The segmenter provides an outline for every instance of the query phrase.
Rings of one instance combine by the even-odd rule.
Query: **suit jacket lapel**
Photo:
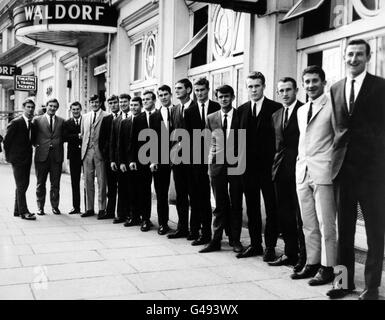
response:
[[[345,77],[344,81],[341,82],[339,86],[336,87],[335,98],[335,104],[337,105],[341,105],[342,107],[342,109],[345,115],[349,115],[348,110],[345,93],[346,82],[347,80]]]
[[[99,122],[102,117],[102,115],[103,111],[102,110],[99,114],[99,115],[96,119],[93,125],[95,128],[97,126]]]
[[[326,103],[327,102],[327,98],[326,95],[324,95],[320,102],[320,103],[313,105],[313,111],[312,116],[308,124],[309,125],[317,115]]]
[[[273,118],[273,120],[275,123],[275,127],[279,127],[282,134],[284,130],[283,127],[283,122],[284,108],[280,108],[282,109],[279,109]],[[289,123],[289,121],[287,126],[288,128]]]
[[[295,105],[293,110],[288,121],[286,128],[283,130],[286,131],[296,120],[296,114],[299,107],[301,106],[299,102],[297,101],[296,105]]]

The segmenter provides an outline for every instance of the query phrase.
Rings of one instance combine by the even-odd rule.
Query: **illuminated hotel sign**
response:
[[[15,8],[13,12],[14,24],[16,35],[19,41],[32,45],[58,47],[57,49],[77,49],[79,36],[86,33],[115,33],[117,30],[117,22],[118,14],[115,8],[105,3],[81,1],[44,1],[42,2],[34,2],[21,6]]]

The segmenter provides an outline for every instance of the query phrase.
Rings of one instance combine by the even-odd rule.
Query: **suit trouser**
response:
[[[242,202],[243,198],[242,187],[242,182],[240,176],[232,175],[228,175],[224,173],[220,173],[219,175],[210,177],[212,189],[215,198],[216,206],[214,211],[213,228],[213,242],[221,242],[223,231],[227,225],[229,229],[229,240],[236,242],[240,241],[240,237],[242,225]]]
[[[355,264],[354,243],[357,214],[357,202],[359,202],[364,217],[368,248],[367,257],[365,265],[365,284],[367,288],[376,288],[381,285],[381,281],[384,251],[385,213],[384,215],[385,201],[385,183],[367,180],[361,177],[356,177],[355,173],[347,174],[342,173],[335,182],[338,213],[338,251],[337,264],[346,266],[348,271],[348,288],[354,288],[354,268]]]
[[[78,209],[80,212],[80,186],[81,170],[82,162],[80,158],[78,159],[69,159],[70,174],[71,178],[72,197],[73,207],[74,209]]]
[[[115,215],[116,203],[117,194],[118,186],[118,172],[115,172],[111,169],[109,161],[105,161],[105,165],[107,188],[107,209],[106,207],[107,214],[111,215],[111,216]]]
[[[46,193],[46,181],[49,172],[50,180],[50,200],[52,208],[58,208],[59,204],[60,196],[60,182],[62,167],[62,162],[56,162],[51,151],[49,153],[46,161],[40,162],[35,160],[35,168],[37,180],[36,197],[37,195],[37,205],[39,209],[44,209]]]
[[[138,165],[138,170],[134,171],[130,171],[130,176],[132,179],[132,185],[133,195],[132,202],[133,208],[132,217],[136,220],[142,219],[142,221],[149,220],[151,216],[152,198],[151,189],[152,175],[150,170],[148,166],[142,166]]]
[[[170,182],[171,168],[169,165],[163,165],[158,165],[158,170],[153,173],[154,180],[154,184],[157,200],[157,207],[158,221],[159,225],[167,225],[169,218],[169,211],[168,194]]]
[[[93,148],[89,148],[86,152],[85,158],[83,159],[84,177],[85,181],[86,197],[86,209],[87,211],[91,210],[94,211],[95,185],[95,175],[96,173],[98,188],[98,206],[99,210],[106,210],[106,177],[104,160],[96,157],[95,152]]]
[[[266,248],[274,248],[276,245],[278,237],[278,228],[276,204],[273,182],[272,181],[271,174],[248,170],[242,177],[246,203],[246,210],[248,218],[248,227],[251,241],[251,245],[257,247],[262,245],[262,227],[261,204],[261,190],[264,199],[266,218],[266,222],[264,235]]]
[[[336,260],[337,247],[336,238],[336,205],[334,195],[333,185],[327,185],[315,184],[307,172],[304,182],[297,185],[297,190],[302,219],[305,238],[307,257],[307,264],[316,264],[320,263],[324,266],[336,266]]]
[[[15,199],[14,214],[16,215],[25,214],[29,213],[26,200],[26,192],[28,188],[30,179],[31,159],[28,163],[24,164],[12,164],[13,173],[15,181],[16,186],[15,195]]]
[[[202,237],[207,238],[211,238],[212,232],[211,233],[212,213],[211,201],[210,180],[208,174],[208,166],[203,164],[204,165],[192,165],[191,169],[192,171],[191,177],[192,189],[191,187],[192,192],[191,205],[190,232],[193,234],[199,234],[199,230],[202,230]]]
[[[129,179],[130,172],[123,172],[119,171],[118,173],[117,171],[118,185],[118,192],[117,211],[116,216],[119,217],[124,218],[128,218],[130,214],[130,208],[132,201],[132,189],[130,189]]]
[[[274,184],[277,204],[278,224],[282,233],[285,245],[284,251],[286,256],[297,258],[299,252],[300,256],[306,257],[306,251],[304,234],[302,228],[303,223],[301,217],[296,189],[295,175],[291,177],[279,177],[275,179]]]
[[[189,196],[191,198],[191,169],[190,165],[182,164],[172,166],[174,182],[175,183],[176,201],[176,206],[178,217],[178,222],[177,229],[187,233],[188,229],[189,203]]]

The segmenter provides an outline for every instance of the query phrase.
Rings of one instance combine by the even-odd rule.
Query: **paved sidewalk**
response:
[[[219,252],[204,254],[198,254],[199,247],[193,247],[184,239],[171,240],[157,234],[156,217],[151,218],[156,227],[146,233],[141,232],[138,227],[125,228],[121,224],[113,225],[111,220],[98,221],[96,217],[86,218],[66,214],[71,208],[71,192],[69,175],[62,175],[60,209],[64,214],[57,216],[50,213],[49,200],[46,206],[47,215],[37,217],[37,221],[27,221],[13,217],[14,183],[10,165],[0,165],[0,185],[2,191],[0,195],[0,299],[137,299],[172,299],[203,300],[207,299],[256,300],[299,299],[303,300],[326,299],[325,293],[331,286],[309,287],[306,280],[293,281],[289,278],[291,267],[270,267],[259,257],[237,260],[227,242],[223,241],[223,249]],[[35,191],[36,178],[31,174],[31,183],[28,192],[28,203],[32,212],[36,212]],[[247,229],[242,230],[242,242],[248,244]],[[363,277],[363,266],[357,264],[357,277]],[[171,220],[175,221],[175,206],[171,206]],[[358,293],[362,287],[362,279],[357,279]],[[357,299],[357,295],[351,295],[346,299]],[[171,227],[175,228],[175,223],[170,223]]]

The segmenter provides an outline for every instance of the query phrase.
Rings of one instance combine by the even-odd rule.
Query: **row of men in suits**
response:
[[[265,78],[259,71],[248,74],[246,85],[251,100],[237,108],[233,108],[234,90],[225,84],[214,91],[219,104],[208,100],[209,84],[206,79],[199,79],[193,84],[186,78],[175,83],[175,94],[180,103],[174,107],[171,103],[171,88],[165,85],[158,88],[157,93],[162,108],[155,110],[156,95],[150,91],[143,93],[143,98],[124,96],[110,98],[108,102],[112,111],[121,108],[120,119],[101,110],[97,95],[92,97],[90,103],[92,111],[82,117],[80,131],[73,136],[81,151],[87,199],[84,217],[94,215],[94,175],[98,177],[99,193],[99,219],[112,218],[114,211],[106,203],[106,175],[118,188],[118,210],[114,222],[125,222],[126,226],[141,225],[142,232],[151,229],[151,182],[154,178],[160,234],[169,233],[168,238],[187,238],[194,245],[206,245],[200,252],[220,251],[223,231],[227,233],[231,245],[239,258],[261,255],[271,266],[295,265],[292,279],[311,278],[309,285],[330,283],[334,279],[333,266],[340,264],[347,267],[348,287],[342,287],[337,284],[327,294],[332,298],[341,297],[354,291],[354,237],[358,202],[362,209],[367,233],[368,253],[365,269],[365,289],[360,299],[376,299],[381,281],[385,220],[381,211],[383,207],[385,144],[383,96],[385,91],[385,80],[367,73],[366,66],[370,59],[370,47],[364,40],[354,40],[348,43],[344,53],[348,77],[333,85],[330,96],[325,94],[325,73],[319,66],[310,66],[303,71],[302,82],[309,100],[305,105],[296,100],[297,85],[293,78],[283,78],[278,83],[278,93],[284,106],[264,97]],[[33,100],[25,100],[23,116],[10,123],[4,142],[7,158],[13,165],[16,184],[15,213],[26,219],[33,219],[26,206],[25,191],[28,186],[33,143],[36,147],[35,164],[38,170],[38,206],[44,208],[45,180],[49,171],[51,176],[51,204],[55,213],[58,202],[57,170],[63,140],[70,140],[67,132],[61,140],[58,134],[62,125],[60,118],[54,116],[59,104],[51,100],[47,105],[47,113],[31,123],[34,106]],[[144,165],[139,152],[147,141],[142,141],[140,134],[145,128],[152,128],[160,135],[164,130],[170,134],[177,128],[185,129],[191,134],[194,129],[207,129],[212,132],[209,149],[209,164],[186,162],[170,164],[153,161]],[[229,146],[242,153],[246,164],[244,173],[238,175],[229,174],[232,164],[228,162],[216,163]],[[178,229],[170,234],[168,225],[168,192],[171,169],[174,177],[178,218]],[[246,200],[250,245],[244,248],[240,240],[243,193]],[[262,247],[261,191],[264,198],[266,212],[265,251]],[[276,259],[275,248],[279,231],[283,236],[286,251]],[[230,134],[234,129],[237,133],[245,129],[246,143],[237,140],[238,134]],[[215,209],[211,213],[210,186],[215,198]],[[190,96],[194,89],[198,102],[191,101]],[[116,191],[113,199],[107,196],[112,208],[116,197]],[[178,140],[165,150],[181,145]],[[158,149],[162,154],[162,141],[158,141]],[[74,211],[78,211],[77,204],[74,200]],[[338,241],[337,236],[336,217],[338,221]],[[108,182],[108,189],[114,193]]]

